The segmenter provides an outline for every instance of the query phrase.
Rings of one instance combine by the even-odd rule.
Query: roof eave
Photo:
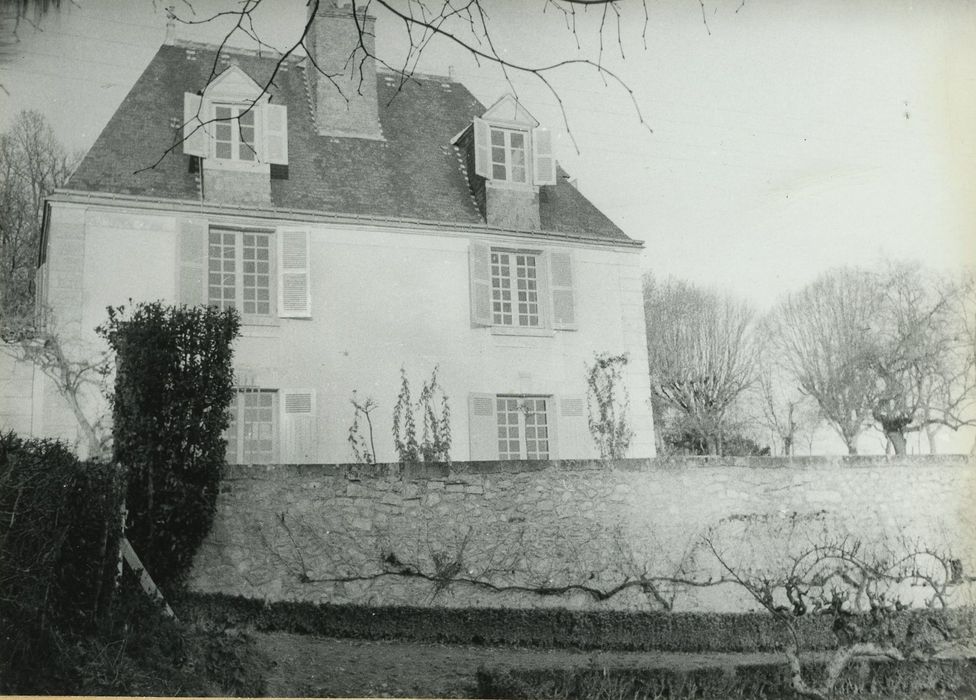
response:
[[[541,238],[552,240],[633,249],[644,248],[644,241],[628,238],[606,238],[563,232],[493,227],[486,224],[463,222],[427,220],[402,217],[388,217],[286,208],[261,208],[245,205],[219,204],[194,200],[172,199],[66,189],[58,189],[45,201],[53,203],[96,204],[108,206],[121,206],[160,211],[170,211],[245,216],[255,219],[301,221],[340,224],[386,226],[414,230],[424,229],[445,232],[472,233],[515,236],[537,240]]]

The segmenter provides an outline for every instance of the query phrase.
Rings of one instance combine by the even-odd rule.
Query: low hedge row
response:
[[[289,602],[273,602],[216,594],[189,593],[176,603],[179,615],[224,627],[303,633],[339,638],[388,639],[457,644],[500,646],[684,652],[745,652],[779,650],[785,640],[785,630],[767,613],[732,614],[599,611],[577,611],[562,609],[527,609],[380,607]],[[895,636],[929,634],[971,639],[974,635],[974,612],[966,610],[904,612],[895,626]],[[803,645],[808,650],[832,649],[837,645],[828,616],[811,616],[798,621]]]
[[[477,673],[478,697],[517,700],[524,698],[583,699],[595,698],[641,700],[697,698],[749,699],[756,698],[797,698],[791,687],[786,663],[680,669],[668,668],[633,668],[527,669],[514,667],[482,668]],[[939,693],[940,697],[971,697],[976,690],[976,659],[954,659],[950,660],[893,662],[861,660],[849,665],[834,688],[837,696],[857,696],[868,693],[885,697],[915,697],[922,693]],[[825,674],[825,661],[807,663],[803,674],[809,683],[818,684]]]

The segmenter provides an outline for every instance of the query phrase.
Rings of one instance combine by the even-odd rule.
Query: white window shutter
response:
[[[491,299],[491,276],[490,249],[488,245],[480,242],[471,242],[469,249],[471,313],[472,326],[492,326]]]
[[[288,144],[287,109],[285,105],[267,103],[262,109],[263,149],[262,159],[270,164],[288,165]]]
[[[206,288],[207,246],[208,226],[206,220],[184,219],[181,224],[179,241],[177,290],[180,303],[191,306],[207,304],[208,299]]]
[[[289,318],[311,318],[310,265],[310,254],[309,231],[302,229],[291,229],[283,228],[278,230],[278,306],[279,316]]]
[[[558,459],[585,459],[593,456],[593,447],[592,438],[589,432],[588,413],[585,396],[580,395],[565,395],[554,398],[553,404],[558,406],[558,416],[556,420],[558,427]]]
[[[281,391],[281,415],[280,448],[281,462],[287,464],[303,464],[318,462],[316,435],[316,393],[311,388]]]
[[[184,154],[203,157],[207,157],[209,153],[209,138],[202,121],[207,116],[201,113],[202,105],[202,96],[187,92],[184,96],[183,131],[183,150]]]
[[[532,132],[534,185],[556,185],[556,174],[555,161],[552,150],[552,141],[551,132],[544,128],[535,128]]]
[[[474,118],[475,173],[480,176],[487,178],[491,178],[490,134],[488,124],[483,120],[478,118]]]
[[[577,320],[574,283],[573,257],[571,251],[563,251],[553,250],[548,253],[549,273],[548,277],[552,312],[552,328],[560,330],[577,330]]]
[[[498,459],[498,447],[496,410],[496,399],[494,395],[489,394],[471,393],[468,400],[469,445],[469,461],[492,461]]]

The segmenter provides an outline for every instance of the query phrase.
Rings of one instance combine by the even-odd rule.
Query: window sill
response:
[[[264,316],[241,316],[241,326],[255,326],[274,327],[281,326],[278,317]]]
[[[506,336],[523,336],[546,337],[555,337],[555,331],[550,328],[538,328],[507,326],[490,326],[490,333],[493,335]]]

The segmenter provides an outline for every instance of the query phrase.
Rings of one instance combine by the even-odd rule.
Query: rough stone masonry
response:
[[[631,587],[602,601],[592,594],[644,576],[704,580],[723,573],[700,539],[707,534],[726,557],[748,571],[781,569],[795,549],[819,541],[860,541],[864,548],[895,553],[907,547],[932,549],[957,560],[966,576],[976,573],[975,499],[976,462],[961,456],[903,458],[691,458],[621,461],[610,466],[600,462],[465,463],[404,469],[397,465],[291,465],[231,468],[224,482],[213,532],[199,552],[191,580],[192,589],[266,599],[365,604],[513,607],[552,606],[611,609],[738,610],[756,607],[741,589],[731,585],[698,588],[660,582],[652,588]],[[956,591],[954,603],[972,603],[970,589]]]

